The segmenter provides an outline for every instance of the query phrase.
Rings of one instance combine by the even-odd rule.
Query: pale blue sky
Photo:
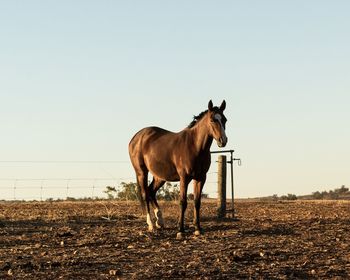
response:
[[[2,161],[71,160],[114,160],[122,163],[109,166],[79,166],[19,163],[0,163],[0,178],[52,178],[94,177],[133,178],[133,171],[128,163],[127,144],[135,132],[144,126],[155,125],[175,131],[183,129],[191,120],[192,116],[204,110],[210,98],[218,105],[225,98],[227,102],[227,134],[229,138],[228,148],[236,149],[236,157],[242,158],[243,166],[235,168],[236,196],[243,197],[290,193],[303,194],[350,184],[349,174],[350,160],[350,110],[350,2],[346,1],[0,1],[0,106],[1,138],[0,153]],[[215,184],[208,183],[207,192],[215,193]]]

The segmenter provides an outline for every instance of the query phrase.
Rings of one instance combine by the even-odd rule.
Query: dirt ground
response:
[[[216,218],[216,203],[212,201],[204,201],[202,205],[202,224],[205,234],[196,238],[190,223],[193,215],[192,204],[189,205],[186,221],[189,226],[183,240],[176,240],[176,223],[178,215],[178,205],[174,203],[161,203],[166,225],[165,230],[148,233],[145,220],[141,215],[138,203],[108,201],[78,202],[0,202],[0,279],[161,279],[165,278],[196,279],[303,279],[307,278],[324,279],[350,279],[350,202],[332,201],[314,202],[310,201],[280,202],[258,202],[241,200],[236,202],[236,221]]]

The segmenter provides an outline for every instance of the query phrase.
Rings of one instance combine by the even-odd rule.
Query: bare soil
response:
[[[216,203],[208,200],[202,203],[202,226],[205,234],[198,237],[194,236],[192,227],[188,226],[184,239],[176,240],[176,225],[179,206],[175,203],[161,203],[167,228],[148,234],[144,216],[140,214],[139,204],[132,202],[101,201],[87,202],[0,202],[0,279],[161,279],[165,278],[190,279],[306,279],[350,279],[350,202],[332,201],[316,202],[310,201],[276,202],[236,201],[236,214],[237,220],[216,218]],[[186,220],[189,226],[193,214],[191,202],[189,205]]]

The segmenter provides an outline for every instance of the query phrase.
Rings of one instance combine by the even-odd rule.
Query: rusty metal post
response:
[[[226,216],[226,165],[227,161],[226,156],[222,155],[219,155],[218,160],[218,197],[217,208],[218,218],[222,218]]]

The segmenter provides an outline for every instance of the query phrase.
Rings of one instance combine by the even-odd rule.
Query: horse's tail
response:
[[[141,130],[133,136],[133,137],[129,143],[128,150],[129,148],[129,154],[131,161],[136,173],[136,177],[137,181],[136,186],[136,194],[141,206],[143,214],[147,213],[146,212],[146,192],[147,182],[147,172],[145,175],[143,168],[144,163],[140,159],[141,156],[142,158],[142,152],[140,148],[142,148],[142,139],[143,135],[142,130]],[[145,182],[143,182],[139,180],[143,180]]]

